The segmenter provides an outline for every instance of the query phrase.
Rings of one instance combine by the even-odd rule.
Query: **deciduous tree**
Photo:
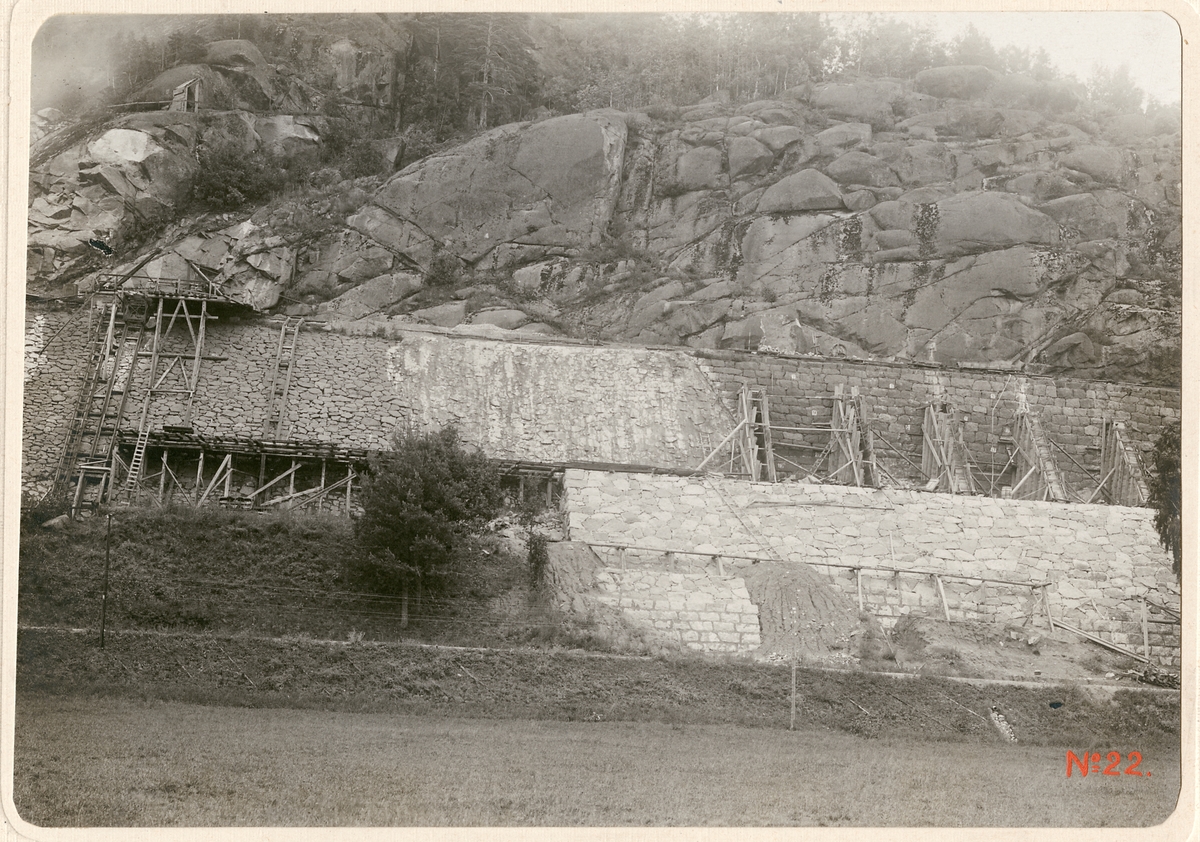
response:
[[[452,572],[456,548],[464,537],[477,531],[497,513],[502,502],[498,470],[482,453],[465,448],[454,426],[432,433],[402,432],[395,437],[391,451],[380,454],[371,462],[360,497],[364,513],[354,522],[358,550],[349,561],[352,571],[374,591],[401,597],[402,624],[406,623],[409,593],[438,590]]]

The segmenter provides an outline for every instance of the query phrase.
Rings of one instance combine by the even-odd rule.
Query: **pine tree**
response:
[[[1181,424],[1177,422],[1164,428],[1156,442],[1152,455],[1154,470],[1149,483],[1150,488],[1149,503],[1155,510],[1154,524],[1159,536],[1161,545],[1172,555],[1174,573],[1181,576],[1182,547],[1181,490]]]

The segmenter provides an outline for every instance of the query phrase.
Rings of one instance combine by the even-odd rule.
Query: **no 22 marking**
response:
[[[1129,764],[1123,771],[1119,768],[1123,759],[1119,751],[1109,751],[1105,759],[1108,765],[1101,769],[1102,754],[1098,753],[1083,752],[1082,756],[1077,755],[1069,749],[1066,753],[1066,777],[1071,778],[1073,769],[1077,769],[1082,777],[1086,777],[1090,772],[1108,776],[1114,776],[1125,775],[1151,777],[1151,771],[1142,772],[1138,768],[1143,760],[1141,753],[1136,751],[1129,752],[1127,757]]]

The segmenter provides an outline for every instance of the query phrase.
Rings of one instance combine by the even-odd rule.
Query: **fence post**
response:
[[[1144,649],[1144,654],[1148,659],[1150,656],[1150,646],[1148,632],[1148,613],[1146,600],[1144,596],[1141,599],[1141,621]]]
[[[105,562],[102,595],[102,611],[100,625],[100,648],[104,648],[105,644],[105,633],[107,600],[109,579],[111,526],[112,514],[107,515],[105,546]]]

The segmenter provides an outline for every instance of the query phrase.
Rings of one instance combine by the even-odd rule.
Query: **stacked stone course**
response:
[[[741,576],[721,576],[719,571],[694,558],[674,559],[666,566],[654,555],[627,553],[616,563],[611,552],[600,549],[598,553],[607,565],[597,572],[598,603],[619,611],[635,624],[651,627],[662,637],[686,647],[706,651],[741,653],[753,651],[761,644],[758,613]]]
[[[717,555],[745,555],[803,561],[823,572],[853,600],[858,600],[855,567],[861,567],[866,607],[886,625],[907,614],[940,617],[944,610],[933,574],[1003,580],[1017,585],[942,578],[948,608],[954,621],[1043,622],[1045,607],[1040,590],[1029,586],[1047,582],[1054,618],[1141,652],[1140,600],[1144,597],[1178,612],[1179,590],[1167,554],[1159,547],[1150,510],[1100,505],[1075,505],[900,491],[789,484],[772,485],[711,477],[702,479],[644,475],[619,475],[571,470],[565,475],[567,523],[571,540]],[[1179,626],[1154,623],[1149,654],[1160,663],[1178,663]],[[748,561],[729,560],[725,572],[736,574]],[[616,551],[598,550],[612,568]]]
[[[70,424],[76,408],[82,383],[82,365],[86,362],[89,316],[86,310],[51,310],[28,315],[25,336],[25,368],[23,381],[22,492],[38,499],[50,490],[54,471],[62,454]]]

